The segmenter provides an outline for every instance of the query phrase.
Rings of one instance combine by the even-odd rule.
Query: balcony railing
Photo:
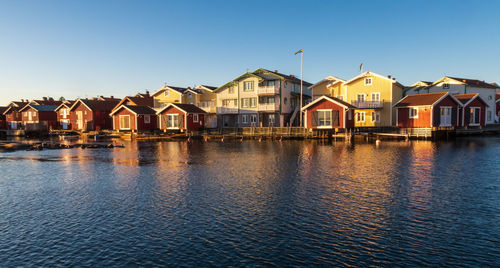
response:
[[[201,109],[208,113],[216,113],[217,111],[216,107],[215,106],[209,107],[211,106],[206,107],[208,106],[205,107],[197,106]]]
[[[220,114],[229,114],[238,113],[238,108],[234,107],[217,107],[217,113]]]
[[[268,104],[258,104],[258,110],[261,111],[278,111],[279,109],[279,105],[276,103],[272,103]]]
[[[279,91],[278,87],[274,86],[259,86],[257,92],[259,94],[278,94],[279,92]]]
[[[382,108],[383,106],[383,100],[377,101],[365,101],[353,100],[350,103],[358,108]]]

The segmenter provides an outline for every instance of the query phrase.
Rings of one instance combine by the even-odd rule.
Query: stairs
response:
[[[296,106],[296,107],[291,117],[290,118],[289,122],[290,126],[293,126],[293,124],[296,118],[299,111],[299,106]]]

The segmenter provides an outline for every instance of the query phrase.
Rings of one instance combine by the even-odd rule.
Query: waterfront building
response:
[[[95,131],[112,128],[112,121],[109,114],[118,103],[118,100],[110,100],[88,99],[77,99],[70,109],[70,125],[73,130],[86,131]]]
[[[11,105],[3,112],[4,117],[5,115],[6,125],[7,129],[12,130],[19,130],[23,128],[22,121],[22,114],[18,111],[27,105],[25,105],[21,106]]]
[[[149,92],[146,92],[146,94],[141,94],[139,93],[134,96],[127,96],[122,99],[118,101],[114,108],[112,110],[119,107],[123,105],[134,106],[143,106],[154,107],[154,97],[150,96]]]
[[[407,128],[431,128],[435,127],[451,129],[460,126],[459,119],[459,111],[461,107],[461,102],[448,92],[441,92],[437,93],[431,93],[407,95],[393,106],[396,108],[396,121],[398,127]]]
[[[140,106],[123,104],[119,107],[114,109],[110,114],[112,118],[113,126],[114,131],[130,131],[134,132],[141,131],[148,131],[152,130],[157,129],[158,122],[156,112],[154,109],[148,106]]]
[[[485,126],[486,120],[486,111],[489,105],[482,99],[478,93],[473,93],[471,94],[456,94],[453,96],[461,102],[462,106],[459,113],[459,122],[462,127],[481,127]]]
[[[434,82],[428,81],[424,81],[420,80],[422,81],[417,81],[417,82],[407,87],[403,88],[403,97],[407,95],[415,94],[422,93],[419,91],[427,89],[425,88],[429,86]]]
[[[217,102],[217,94],[215,93],[216,87],[204,85],[199,85],[194,88],[195,93],[191,93],[196,97],[196,102],[190,104],[194,104],[207,113],[203,116],[205,117],[204,126],[206,128],[217,128],[217,116],[216,112],[217,112],[216,106]]]
[[[6,107],[0,107],[0,129],[6,129],[7,125],[6,121],[6,117],[3,113],[9,108],[5,106]]]
[[[186,94],[189,89],[191,93],[194,92],[189,88],[170,86],[165,85],[153,93],[152,96],[154,99],[154,108],[162,108],[166,106],[170,103],[192,103],[194,102],[192,94]]]
[[[356,107],[355,122],[355,127],[389,127],[395,125],[396,120],[393,105],[402,98],[403,89],[403,85],[396,81],[396,79],[390,76],[384,76],[371,72],[367,71],[345,82],[344,83],[344,93],[338,96],[342,99],[347,102]]]
[[[497,123],[500,122],[500,94],[496,94],[496,111],[497,119]]]
[[[322,96],[303,107],[302,110],[304,113],[304,124],[306,128],[322,130],[341,129],[350,129],[355,127],[354,116],[355,108],[354,106],[335,97]]]
[[[207,113],[202,109],[192,104],[185,104],[171,103],[166,106],[160,109],[157,113],[159,120],[159,128],[165,131],[170,130],[198,130],[204,128],[206,120],[205,117]]]
[[[71,129],[70,115],[70,111],[71,107],[75,102],[76,101],[65,101],[55,109],[56,114],[57,112],[58,129],[61,129],[66,130]]]
[[[287,75],[274,71],[275,72],[260,68],[252,72],[248,72],[236,78],[220,87],[215,90],[217,94],[217,114],[219,127],[268,127],[299,126],[299,120],[300,80],[292,75]],[[303,104],[307,103],[311,98],[311,91],[308,87],[313,84],[303,81]]]
[[[486,111],[486,124],[491,124],[495,123],[495,99],[496,91],[500,88],[494,83],[488,83],[475,79],[453,77],[449,76],[445,76],[428,86],[422,89],[417,92],[407,92],[410,94],[435,93],[433,92],[449,92],[452,94],[463,94],[478,93],[485,102],[487,103],[488,107]]]
[[[323,96],[334,97],[341,100],[344,100],[344,96],[345,92],[344,87],[345,80],[338,78],[334,76],[329,76],[309,87],[312,93],[312,99],[313,101]]]
[[[59,105],[41,105],[29,104],[18,110],[21,114],[21,119],[24,130],[29,131],[47,131],[52,129],[56,129],[58,126],[57,118],[57,114],[55,110]]]

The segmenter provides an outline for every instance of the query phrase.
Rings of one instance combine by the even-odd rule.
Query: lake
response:
[[[22,151],[0,154],[0,267],[27,266],[116,266],[310,266],[314,265],[359,266],[500,266],[500,137],[482,138],[466,138],[448,142],[413,141],[407,142],[358,143],[302,141],[186,142],[122,142],[125,148]]]

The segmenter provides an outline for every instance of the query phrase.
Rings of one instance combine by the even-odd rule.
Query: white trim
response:
[[[131,130],[131,128],[130,115],[121,115],[117,116],[119,117],[119,130]],[[128,117],[128,121],[129,127],[127,128],[122,128],[121,121],[121,120],[122,116],[123,118]]]
[[[358,111],[357,113],[356,111],[355,118],[355,122],[364,123],[366,122],[366,112],[364,111]],[[357,114],[361,114],[362,112],[363,116],[363,120],[362,121],[358,121]]]
[[[409,111],[408,110],[409,114],[409,119],[418,119],[419,117],[419,108],[417,107],[408,107]],[[412,115],[411,111],[414,110],[416,111],[416,115],[412,116],[411,113]]]
[[[373,78],[371,77],[364,77],[364,86],[372,86],[373,84]],[[367,81],[369,78],[369,83],[367,83]]]
[[[151,122],[151,115],[147,114],[145,114],[143,118],[143,123],[146,124],[150,124]],[[146,118],[148,118],[148,120],[147,120],[148,122],[146,122]]]
[[[448,127],[453,125],[452,121],[451,123],[452,117],[452,113],[451,115],[453,107],[454,106],[441,106],[439,107],[440,109],[440,122],[439,127]],[[441,116],[442,118],[441,111],[443,108],[448,109],[450,109],[450,124],[448,125],[443,125],[442,123]],[[457,115],[458,117],[458,113],[457,111]],[[457,119],[458,121],[458,118]]]
[[[72,111],[75,106],[80,102],[91,111],[94,111],[84,103],[81,99],[77,99],[73,105],[71,106],[70,111]]]
[[[338,82],[345,82],[345,80],[330,75],[318,82],[308,87],[310,89],[312,89],[317,86],[325,82],[329,82],[334,81],[336,82],[334,84]]]
[[[344,108],[348,109],[349,107],[335,100],[330,97],[326,96],[321,96],[321,97],[311,102],[303,107],[302,106],[302,110],[306,110],[309,107],[313,105],[322,100],[326,100],[334,103],[338,105],[343,107]]]
[[[193,121],[194,123],[198,123],[199,121],[199,114],[193,114]]]
[[[367,71],[351,79],[346,82],[345,83],[345,84],[349,84],[354,81],[360,78],[368,76],[374,76],[388,80],[394,83],[395,82],[397,82],[391,78],[386,77],[369,71]],[[372,82],[373,84],[373,81]]]
[[[479,122],[477,123],[470,123],[470,119],[468,125],[471,126],[480,126],[481,122],[481,109],[482,111],[481,107],[477,107],[475,106],[473,107],[469,107],[469,109],[475,109],[473,110],[479,109]],[[464,123],[463,126],[465,126]],[[474,114],[475,116],[475,111]],[[463,110],[465,110],[464,108]],[[463,117],[464,119],[464,116]]]

